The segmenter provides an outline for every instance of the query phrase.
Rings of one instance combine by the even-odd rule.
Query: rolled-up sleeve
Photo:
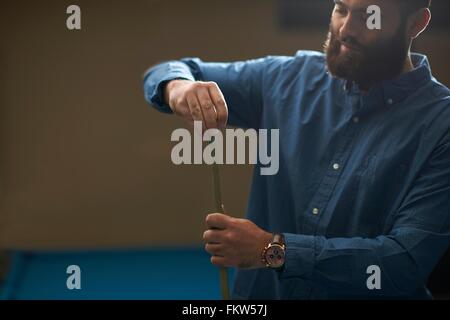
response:
[[[195,80],[188,66],[181,62],[177,61],[171,61],[162,63],[155,66],[147,71],[144,76],[144,92],[146,101],[156,108],[158,110],[165,113],[172,113],[170,107],[165,103],[163,89],[166,83],[175,79]]]
[[[286,244],[286,262],[284,270],[278,274],[280,279],[301,278],[323,288],[333,296],[349,296],[362,297],[366,296],[395,297],[413,296],[418,290],[425,287],[430,274],[450,244],[450,134],[436,148],[397,211],[392,214],[389,222],[392,226],[387,234],[372,239],[358,238],[326,238],[322,236],[307,236],[295,234],[285,234]],[[381,290],[368,290],[367,281],[370,276],[367,269],[371,266],[380,267]]]
[[[163,90],[164,84],[175,79],[182,79],[211,82],[217,83],[225,98],[229,109],[229,124],[233,126],[248,128],[255,128],[259,127],[262,109],[263,83],[263,78],[267,65],[277,60],[276,57],[267,57],[258,59],[228,63],[210,62],[204,62],[198,58],[185,58],[178,61],[170,61],[159,64],[147,71],[144,77],[144,90],[146,100],[160,111],[170,113],[170,108],[164,103]]]

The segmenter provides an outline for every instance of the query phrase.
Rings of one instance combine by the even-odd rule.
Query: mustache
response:
[[[357,41],[354,37],[350,36],[340,37],[335,33],[330,31],[330,36],[329,40],[333,45],[334,47],[338,47],[342,44],[343,44],[351,48],[356,49],[361,51],[365,51],[366,47]]]
[[[351,48],[357,49],[361,51],[363,51],[367,48],[361,44],[354,38],[350,36],[347,36],[343,38],[342,39],[338,38],[336,40],[338,43],[343,44]]]

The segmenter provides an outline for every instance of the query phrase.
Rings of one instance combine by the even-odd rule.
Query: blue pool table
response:
[[[143,300],[216,300],[221,298],[220,294],[219,273],[218,269],[210,264],[210,256],[201,248],[168,248],[160,249],[80,252],[13,252],[10,270],[0,292],[0,299],[23,299],[38,300],[57,299],[68,300],[77,299],[128,300],[132,299]],[[67,289],[66,281],[69,276],[66,272],[69,265],[78,265],[81,270],[81,290],[71,290]],[[234,271],[229,269],[230,285]]]

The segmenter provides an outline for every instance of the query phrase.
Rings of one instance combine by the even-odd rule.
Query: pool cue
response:
[[[220,181],[220,173],[218,164],[214,162],[211,166],[212,166],[212,178],[214,193],[214,197],[215,209],[217,213],[225,214],[225,210],[224,206],[222,202],[221,190]],[[220,283],[222,300],[230,300],[229,286],[228,277],[228,269],[225,267],[219,267],[220,279]],[[204,146],[209,144],[205,141]],[[201,134],[203,140],[203,130]],[[210,143],[215,142],[212,139]]]
[[[216,211],[219,213],[225,214],[225,211],[221,196],[220,177],[219,167],[216,162],[212,166],[212,172],[214,191],[214,195]],[[219,268],[220,275],[220,279],[222,298],[224,300],[228,300],[230,299],[228,279],[228,270],[224,267]]]

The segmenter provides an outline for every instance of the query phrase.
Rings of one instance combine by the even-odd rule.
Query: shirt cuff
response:
[[[279,273],[279,278],[282,279],[295,278],[312,279],[312,277],[315,261],[315,237],[313,236],[293,234],[284,234],[285,245],[286,251],[284,268]]]
[[[171,81],[178,79],[196,81],[189,70],[188,66],[181,62],[168,62],[150,70],[144,77],[144,88],[147,101],[155,106],[160,111],[166,113],[173,113],[169,106],[165,103],[164,94],[164,85]],[[159,82],[155,82],[154,79],[158,79]]]

